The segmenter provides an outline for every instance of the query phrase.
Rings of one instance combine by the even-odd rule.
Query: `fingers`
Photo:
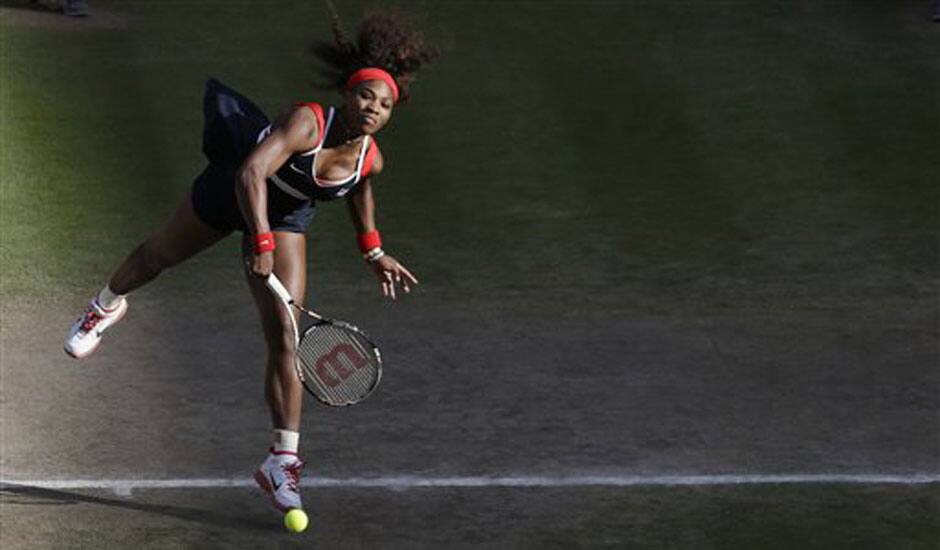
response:
[[[418,285],[418,280],[410,271],[395,260],[387,256],[374,265],[375,271],[380,281],[383,295],[395,301],[398,296],[398,291],[396,287],[400,286],[405,293],[411,293],[411,285]]]
[[[273,270],[273,255],[270,251],[264,253],[250,256],[245,258],[245,264],[246,270],[250,276],[257,278],[266,278]]]
[[[409,278],[412,282],[414,280],[413,276],[405,272],[403,278],[403,268],[394,272],[394,278],[396,283],[401,286],[402,290],[406,293],[411,293],[411,288],[409,282]],[[400,264],[398,267],[401,268]]]
[[[384,296],[394,300],[396,299],[396,296],[394,284],[386,281],[381,283],[382,290]]]
[[[419,283],[415,276],[401,264],[398,264],[398,268],[401,273],[415,285],[419,284]]]
[[[263,266],[254,266],[250,268],[250,273],[254,278],[264,279],[268,277],[272,271],[269,267]]]
[[[393,300],[397,299],[396,298],[396,291],[395,282],[393,279],[393,274],[389,271],[385,271],[384,273],[386,281],[383,284],[388,286],[389,292],[388,296]]]

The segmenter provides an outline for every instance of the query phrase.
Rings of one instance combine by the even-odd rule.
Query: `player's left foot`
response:
[[[292,509],[303,509],[299,488],[301,472],[304,464],[295,453],[284,451],[275,451],[271,449],[268,456],[255,473],[254,478],[259,487],[269,494],[273,506],[281,512],[285,513]]]
[[[118,304],[111,309],[107,309],[100,305],[97,298],[94,298],[79,318],[72,325],[67,335],[64,347],[65,353],[77,359],[83,358],[94,352],[98,347],[101,341],[103,333],[110,327],[122,319],[128,308],[127,300],[122,298]]]

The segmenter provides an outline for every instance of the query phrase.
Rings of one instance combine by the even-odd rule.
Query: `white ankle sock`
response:
[[[299,441],[300,433],[295,431],[275,429],[273,432],[273,447],[275,451],[285,451],[294,453],[298,452]]]
[[[124,297],[124,295],[115,294],[107,284],[99,293],[97,297],[98,304],[105,309],[112,309],[120,304],[120,302]]]

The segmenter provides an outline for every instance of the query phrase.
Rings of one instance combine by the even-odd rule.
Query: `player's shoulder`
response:
[[[369,154],[373,157],[372,160],[370,174],[375,175],[381,172],[384,167],[384,157],[374,137],[370,141],[370,149]]]
[[[323,106],[316,102],[298,102],[293,105],[291,113],[292,118],[307,124],[315,124],[316,130],[322,130],[325,125],[325,112]]]
[[[296,102],[287,115],[287,126],[291,127],[291,132],[296,134],[305,136],[305,147],[316,147],[322,141],[325,123],[324,109],[322,105],[316,102]]]
[[[319,119],[324,116],[324,109],[323,105],[317,102],[304,101],[294,103],[294,110],[312,114]]]
[[[364,159],[362,164],[360,173],[361,177],[366,177],[376,175],[381,172],[384,166],[384,159],[374,137],[368,138],[368,144]]]

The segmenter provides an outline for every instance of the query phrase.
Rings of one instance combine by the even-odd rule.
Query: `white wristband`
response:
[[[385,253],[380,247],[376,247],[363,254],[363,258],[369,263],[373,263],[385,255]]]

